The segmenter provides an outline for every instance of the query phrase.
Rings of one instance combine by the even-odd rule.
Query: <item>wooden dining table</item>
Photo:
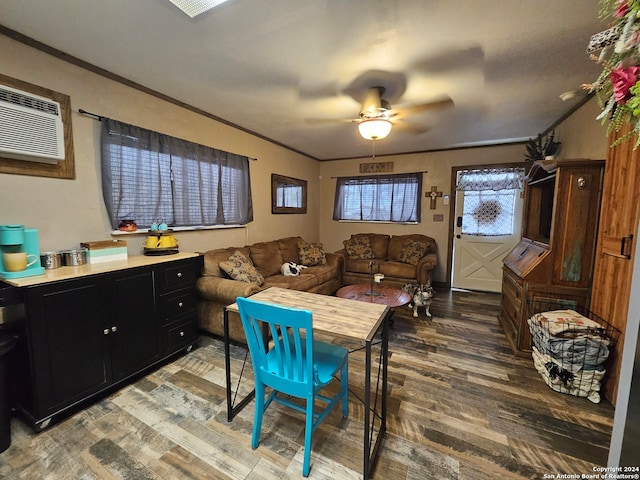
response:
[[[350,350],[350,354],[364,350],[365,354],[364,399],[359,399],[364,403],[363,462],[363,478],[368,479],[384,438],[386,427],[388,381],[387,377],[388,361],[388,331],[390,308],[385,304],[372,303],[275,287],[271,287],[251,296],[253,300],[294,308],[311,310],[314,333],[325,334],[359,346]],[[232,420],[255,396],[255,390],[248,394],[234,405],[235,392],[232,393],[230,359],[229,312],[240,313],[236,302],[224,308],[224,331],[228,422]],[[372,350],[373,346],[379,346],[379,361],[382,368],[377,368],[375,389],[372,393]],[[242,380],[238,379],[237,388]]]

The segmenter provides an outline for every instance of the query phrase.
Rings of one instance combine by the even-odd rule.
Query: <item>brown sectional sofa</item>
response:
[[[285,276],[280,273],[281,265],[286,262],[302,263],[300,256],[302,246],[318,245],[308,243],[300,237],[289,237],[281,239],[240,247],[233,247],[211,250],[204,253],[204,262],[203,275],[198,279],[197,288],[200,297],[199,306],[199,326],[204,330],[218,336],[223,336],[223,316],[225,306],[234,303],[238,296],[247,297],[266,288],[273,286],[329,295],[334,293],[341,285],[341,268],[342,256],[332,253],[324,253],[325,263],[307,267],[299,276]],[[232,279],[220,266],[220,262],[226,262],[236,251],[250,259],[257,272],[265,279],[262,285]],[[231,339],[245,343],[245,337],[239,318],[234,318],[229,323]]]
[[[437,245],[434,239],[425,235],[418,234],[398,235],[391,236],[383,234],[364,233],[352,235],[349,239],[344,241],[345,248],[335,253],[343,257],[341,277],[342,285],[365,284],[370,283],[370,274],[369,263],[374,260],[373,271],[384,275],[384,285],[400,288],[407,283],[431,284],[431,274],[437,263]],[[422,256],[420,248],[425,249]]]

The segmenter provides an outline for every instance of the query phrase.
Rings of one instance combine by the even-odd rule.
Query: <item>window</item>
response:
[[[284,176],[276,174],[271,174],[272,186],[272,213],[277,214],[284,214],[288,213],[293,214],[297,213],[301,214],[307,212],[307,181]]]
[[[139,227],[149,227],[153,222],[161,221],[173,226],[189,226],[245,224],[253,220],[248,158],[194,143],[109,119],[102,118],[102,177],[104,198],[114,230],[122,219],[134,219]]]
[[[487,170],[472,170],[459,172],[458,177],[457,190],[463,193],[462,233],[466,235],[485,236],[506,236],[514,234],[514,219],[516,200],[523,185],[524,169],[489,169]]]
[[[420,201],[422,189],[422,173],[408,173],[406,174],[366,176],[354,177],[341,177],[337,179],[333,219],[338,220],[396,222],[403,223],[420,222]]]

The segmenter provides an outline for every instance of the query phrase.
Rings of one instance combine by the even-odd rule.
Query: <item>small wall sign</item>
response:
[[[369,163],[361,163],[360,166],[359,173],[375,173],[394,172],[394,162],[371,162]]]

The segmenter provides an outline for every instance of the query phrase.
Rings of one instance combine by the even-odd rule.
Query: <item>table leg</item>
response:
[[[225,308],[223,318],[224,339],[225,359],[226,387],[227,405],[227,421],[231,422],[236,415],[255,397],[255,388],[241,400],[237,405],[233,405],[231,381],[230,343],[228,316],[228,312]],[[241,377],[238,382],[239,387]]]
[[[365,356],[365,384],[364,401],[365,405],[364,412],[364,440],[363,445],[364,451],[363,480],[367,480],[369,478],[371,443],[370,436],[371,424],[370,426],[371,408],[371,396],[370,392],[371,382],[371,340],[366,341]]]
[[[371,351],[372,341],[367,341],[365,347],[365,396],[364,401],[365,405],[364,432],[364,448],[363,479],[366,480],[370,478],[371,472],[385,436],[386,430],[387,401],[388,379],[388,333],[390,312],[389,310],[382,323],[382,330],[381,335],[379,364],[382,368],[382,375],[380,425],[375,443],[373,441],[373,436],[375,428],[375,422],[377,415],[376,407],[371,408],[371,380],[372,358]],[[377,377],[377,387],[380,385],[380,368]],[[376,389],[376,405],[377,401],[378,387]]]
[[[392,314],[391,309],[385,318],[382,328],[382,342],[381,359],[383,367],[382,396],[382,409],[381,414],[382,418],[381,423],[381,430],[383,437],[386,432],[387,399],[388,387],[388,349],[389,331]]]

